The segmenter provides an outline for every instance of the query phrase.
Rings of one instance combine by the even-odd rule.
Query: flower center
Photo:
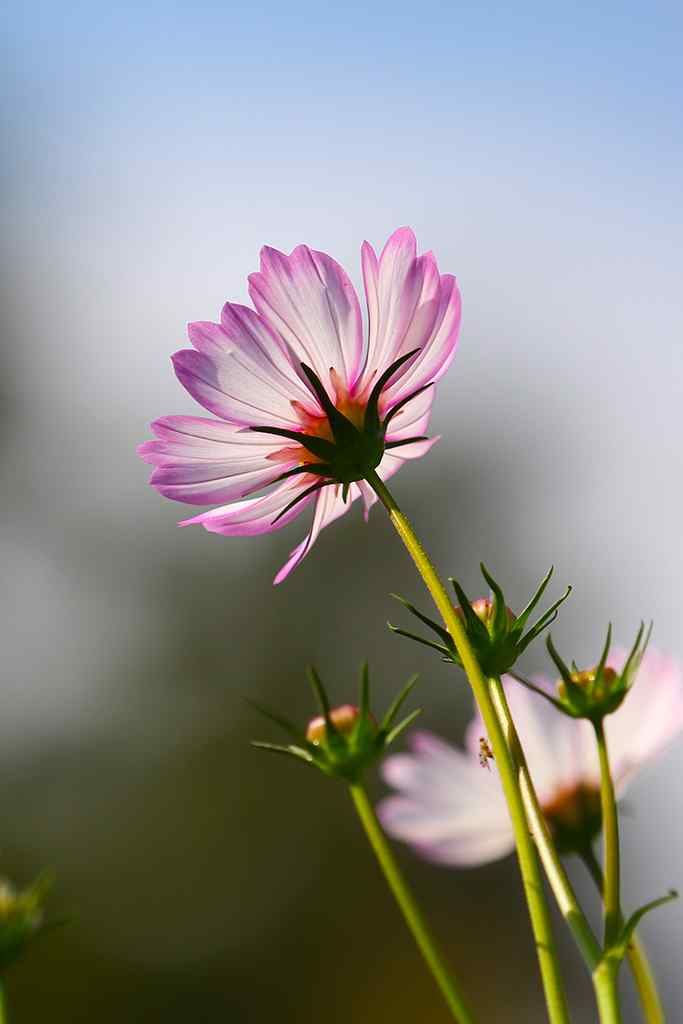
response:
[[[560,788],[542,808],[560,853],[579,852],[587,846],[599,832],[601,825],[600,794],[598,788],[581,783],[577,785]]]

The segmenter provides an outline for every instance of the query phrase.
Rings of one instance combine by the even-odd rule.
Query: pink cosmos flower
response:
[[[384,779],[399,792],[380,803],[379,815],[388,833],[411,844],[425,858],[446,864],[465,866],[481,864],[500,858],[514,849],[513,833],[494,761],[484,764],[486,752],[479,742],[487,734],[478,713],[466,731],[465,750],[457,749],[428,732],[415,733],[412,738],[412,753],[390,756],[383,764]],[[595,836],[600,828],[599,791],[600,772],[593,729],[587,721],[571,719],[512,679],[505,680],[506,693],[540,801],[561,852],[576,850]],[[643,763],[660,752],[683,728],[683,686],[680,665],[652,650],[645,653],[634,687],[618,710],[604,719],[612,768],[618,794]],[[622,666],[626,652],[616,652],[609,660],[615,669]]]
[[[157,439],[140,445],[141,458],[155,466],[150,482],[162,495],[195,505],[224,504],[180,523],[200,523],[209,531],[226,535],[256,535],[284,526],[310,505],[314,506],[311,529],[274,579],[280,583],[310,550],[322,529],[343,514],[356,498],[363,495],[366,516],[377,497],[364,479],[372,469],[385,481],[406,461],[424,455],[437,440],[424,437],[431,411],[435,382],[445,373],[456,351],[462,305],[454,276],[440,274],[433,254],[417,255],[415,235],[405,227],[391,235],[379,257],[367,242],[362,245],[361,258],[368,313],[368,339],[364,343],[360,303],[349,277],[331,257],[301,244],[289,256],[268,247],[261,251],[261,270],[248,278],[254,309],[227,302],[219,323],[195,322],[187,328],[193,348],[181,350],[172,357],[177,378],[195,399],[217,418],[166,416],[151,425]]]

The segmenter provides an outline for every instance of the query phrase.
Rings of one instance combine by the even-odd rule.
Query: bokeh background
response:
[[[312,708],[302,673],[313,660],[340,701],[350,698],[360,660],[369,655],[380,704],[416,669],[427,724],[457,740],[471,708],[463,681],[420,649],[387,634],[391,590],[422,598],[410,566],[378,509],[366,527],[358,509],[324,533],[314,553],[283,587],[271,588],[272,575],[304,532],[300,522],[269,538],[229,540],[174,526],[187,509],[158,497],[134,451],[155,416],[194,410],[171,372],[168,356],[183,344],[186,320],[215,318],[226,298],[242,301],[263,242],[288,250],[303,240],[336,256],[359,282],[359,246],[407,223],[460,281],[465,301],[461,350],[438,395],[432,428],[444,438],[428,458],[402,472],[394,486],[442,568],[478,591],[477,561],[483,557],[521,602],[551,562],[575,591],[554,634],[580,661],[595,658],[608,618],[626,643],[642,617],[655,617],[655,645],[681,657],[682,222],[680,200],[683,15],[678,4],[342,4],[19,3],[9,0],[3,44],[3,243],[5,262],[1,367],[1,632],[0,803],[2,872],[23,883],[46,865],[58,874],[52,907],[72,922],[37,945],[8,978],[12,1022],[182,1022],[444,1021],[447,1016],[398,919],[340,786],[249,749],[250,737],[276,738],[243,701],[249,695],[305,719]],[[401,857],[481,1012],[497,1024],[545,1019],[514,861],[459,873],[427,866],[402,849]],[[681,883],[683,745],[677,744],[632,787],[624,820],[625,880],[631,906]],[[661,910],[644,924],[672,1021],[683,1019],[680,909]],[[565,940],[563,954],[577,1021],[594,1020],[590,991],[573,948]],[[526,659],[529,671],[545,667],[541,645]]]

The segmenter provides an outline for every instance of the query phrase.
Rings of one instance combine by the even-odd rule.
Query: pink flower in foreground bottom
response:
[[[399,792],[381,802],[378,814],[390,834],[411,844],[423,857],[446,864],[465,866],[481,864],[497,859],[514,850],[514,839],[503,794],[493,760],[488,771],[481,763],[480,739],[487,735],[478,714],[467,729],[465,750],[457,749],[425,731],[412,735],[412,753],[394,755],[383,762],[384,779]],[[599,766],[593,729],[587,721],[569,718],[513,680],[506,680],[506,693],[539,798],[561,851],[576,850],[576,842],[590,842],[600,828],[599,797]],[[604,720],[612,767],[618,793],[644,762],[659,753],[683,728],[683,684],[679,665],[654,651],[645,653],[635,684],[620,708]],[[624,652],[608,659],[615,669],[623,664]]]
[[[279,583],[307,554],[322,529],[345,512],[353,500],[363,495],[366,516],[376,497],[364,478],[369,468],[386,480],[407,460],[423,456],[437,439],[424,438],[431,411],[434,383],[447,371],[456,349],[460,319],[460,297],[454,276],[440,274],[432,253],[417,256],[415,235],[404,227],[390,237],[379,258],[367,241],[362,248],[362,267],[368,311],[369,337],[364,343],[359,298],[345,271],[330,257],[301,245],[288,256],[268,247],[262,250],[260,272],[250,275],[250,295],[256,310],[228,302],[223,308],[220,323],[200,322],[189,324],[188,335],[194,348],[180,351],[172,358],[177,377],[191,395],[219,420],[186,416],[166,416],[151,425],[157,439],[139,446],[142,458],[155,466],[150,483],[164,496],[196,505],[226,503],[180,523],[200,523],[209,531],[226,535],[255,535],[284,526],[311,504],[315,505],[311,530],[274,579]]]

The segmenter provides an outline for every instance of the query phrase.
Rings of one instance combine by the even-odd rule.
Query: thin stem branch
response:
[[[412,558],[452,637],[483,717],[501,778],[514,832],[519,862],[539,961],[550,1024],[569,1024],[569,1015],[537,853],[529,829],[515,769],[506,740],[492,701],[489,685],[481,670],[467,637],[464,627],[442,582],[409,523],[381,479],[373,472],[366,479],[388,511],[392,523]]]
[[[604,873],[603,896],[604,920],[604,941],[606,949],[616,940],[619,933],[619,921],[621,916],[620,903],[620,869],[618,819],[614,789],[612,780],[606,739],[603,721],[598,719],[594,724],[599,756],[601,780],[601,805],[604,847]]]
[[[658,992],[656,982],[645,947],[636,931],[627,949],[627,955],[640,1000],[644,1019],[649,1024],[665,1024],[664,1010]],[[580,855],[583,862],[602,896],[604,885],[602,870],[593,850],[589,845]],[[620,927],[623,921],[623,914],[620,914]]]
[[[501,680],[495,677],[491,682],[493,701],[515,763],[520,788],[531,830],[547,876],[560,910],[578,945],[590,970],[594,971],[603,955],[595,936],[579,904],[573,888],[557,851],[533,784],[524,752],[517,733]]]
[[[474,1019],[461,993],[458,985],[411,891],[404,878],[383,832],[371,803],[363,786],[359,784],[350,785],[350,792],[359,817],[388,884],[402,912],[406,922],[424,959],[441,991],[454,1019],[461,1024],[474,1024]]]

